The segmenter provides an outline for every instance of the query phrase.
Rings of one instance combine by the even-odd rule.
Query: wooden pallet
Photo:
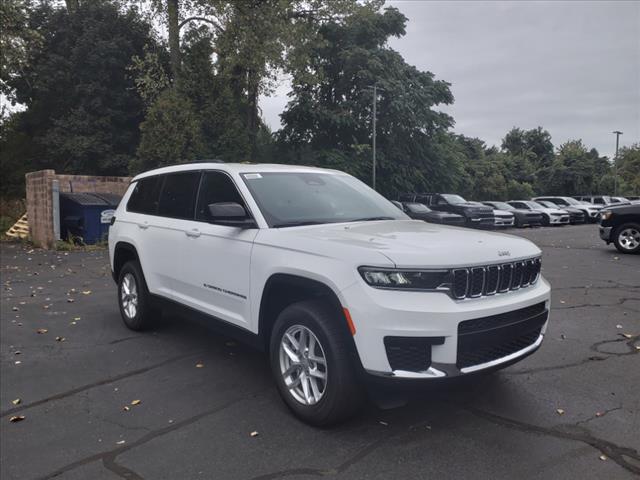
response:
[[[6,232],[6,236],[14,238],[26,239],[29,235],[29,226],[27,218],[27,214],[26,213]]]

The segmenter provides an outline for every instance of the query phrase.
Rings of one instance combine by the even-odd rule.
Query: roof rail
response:
[[[196,159],[192,161],[188,162],[189,163],[225,163],[224,160],[220,159],[214,159],[216,158],[212,159]]]

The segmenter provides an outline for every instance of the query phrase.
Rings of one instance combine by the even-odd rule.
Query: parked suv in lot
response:
[[[625,253],[640,253],[640,205],[633,204],[629,205],[607,208],[601,211],[600,225],[599,229],[600,237],[608,244],[613,243],[620,252]]]
[[[534,201],[519,200],[515,201],[506,202],[515,208],[523,210],[529,210],[542,213],[542,225],[548,226],[551,225],[565,225],[570,223],[570,216],[567,211],[555,208],[548,208]]]
[[[285,403],[300,418],[314,425],[326,425],[345,419],[358,409],[369,378],[384,382],[426,382],[504,367],[529,355],[540,346],[547,326],[550,286],[540,275],[540,249],[525,239],[495,233],[472,231],[411,220],[390,202],[353,177],[338,171],[293,166],[201,163],[162,168],[135,176],[117,210],[109,233],[109,254],[122,317],[126,326],[137,331],[152,326],[162,301],[179,305],[191,314],[203,317],[267,351],[277,388]]]
[[[555,196],[543,196],[534,198],[532,200],[537,202],[542,201],[550,201],[558,207],[564,209],[568,207],[581,210],[585,215],[585,220],[594,223],[598,221],[601,207],[595,205],[585,201],[580,201],[571,197]]]
[[[457,214],[465,217],[467,226],[473,227],[490,228],[494,226],[494,220],[493,209],[476,202],[468,202],[461,196],[454,194],[423,193],[421,194],[403,194],[400,198],[400,202],[415,202],[424,204],[433,210]]]

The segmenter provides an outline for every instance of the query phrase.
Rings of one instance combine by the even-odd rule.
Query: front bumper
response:
[[[468,226],[472,226],[478,228],[490,228],[494,226],[495,221],[493,216],[491,217],[467,217]]]
[[[570,219],[569,215],[557,216],[550,215],[550,224],[552,225],[565,224],[569,224],[570,220]]]
[[[514,224],[514,217],[495,217],[494,224],[497,227],[506,227],[513,226]]]
[[[455,377],[506,366],[532,353],[541,345],[547,325],[550,291],[548,283],[541,277],[535,285],[517,290],[491,296],[461,300],[454,300],[446,294],[437,292],[403,292],[375,289],[359,282],[344,290],[344,296],[356,329],[354,340],[363,368],[367,373],[380,378],[409,379],[433,379]],[[393,367],[389,339],[428,344],[428,367],[408,369],[398,368],[397,356]],[[464,330],[463,322],[481,325],[484,320],[489,318],[510,323],[470,332]],[[510,346],[506,347],[495,344],[494,335],[500,336],[507,331],[515,336],[507,342]],[[525,318],[513,317],[516,311],[536,311]],[[521,332],[527,335],[525,339],[517,338],[520,327],[529,330]],[[485,355],[487,345],[498,348]],[[484,343],[476,348],[474,341]]]
[[[612,228],[613,227],[604,227],[600,226],[599,228],[599,232],[600,238],[606,242],[608,244],[612,242],[611,236]]]

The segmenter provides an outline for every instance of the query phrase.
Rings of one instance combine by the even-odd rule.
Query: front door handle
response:
[[[193,229],[191,230],[186,230],[185,233],[188,237],[196,238],[200,236],[201,234],[201,232],[197,229]]]
[[[138,226],[141,229],[145,230],[149,228],[149,226],[148,222],[145,221],[144,223],[139,223]]]

